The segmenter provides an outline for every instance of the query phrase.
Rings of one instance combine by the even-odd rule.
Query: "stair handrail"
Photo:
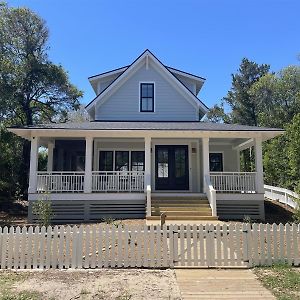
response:
[[[211,182],[210,177],[211,176],[207,175],[205,177],[205,192],[207,196],[210,206],[212,210],[212,216],[217,216],[216,199],[216,191],[213,186]]]

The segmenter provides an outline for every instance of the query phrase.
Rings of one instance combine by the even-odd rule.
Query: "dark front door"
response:
[[[161,145],[155,147],[155,172],[156,190],[188,190],[189,188],[188,156],[188,146],[184,145]]]

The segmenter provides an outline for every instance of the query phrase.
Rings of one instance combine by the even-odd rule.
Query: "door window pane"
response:
[[[157,157],[158,167],[157,165],[158,171],[157,169],[158,174],[158,178],[168,178],[169,174],[168,173],[168,166],[169,168],[168,159],[168,149],[160,149],[157,151],[158,159]]]
[[[113,151],[100,151],[99,166],[99,170],[102,171],[113,171]]]
[[[176,149],[175,152],[175,177],[177,178],[184,177],[186,174],[186,153],[185,149]]]
[[[131,154],[131,170],[134,171],[144,171],[145,151],[132,151]]]
[[[115,171],[129,171],[129,152],[127,151],[116,151],[115,154]]]
[[[223,154],[221,153],[210,153],[209,156],[210,171],[215,172],[223,172]]]

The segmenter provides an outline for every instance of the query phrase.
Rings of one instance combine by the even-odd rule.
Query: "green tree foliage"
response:
[[[222,100],[221,105],[215,105],[209,112],[207,116],[210,121],[222,121],[226,123],[234,123],[257,126],[258,122],[259,104],[256,98],[250,92],[252,86],[263,76],[269,73],[270,66],[266,64],[259,65],[254,62],[244,58],[241,63],[237,73],[232,75],[232,86],[225,97]],[[230,112],[225,114],[224,105],[229,107]]]
[[[300,192],[300,66],[288,66],[277,73],[270,73],[268,64],[259,65],[244,58],[237,73],[232,75],[232,86],[226,97],[222,99],[221,105],[213,107],[208,114],[208,119],[215,122],[234,123],[281,128],[285,129],[287,133],[263,144],[264,158],[264,162],[265,182],[269,184],[288,188]],[[246,171],[253,169],[253,158],[249,149],[241,154],[242,169]],[[228,106],[231,110],[226,114],[223,106]]]
[[[37,14],[26,8],[13,8],[9,7],[5,4],[0,4],[0,121],[2,126],[23,125],[31,125],[43,122],[59,122],[67,120],[68,111],[79,109],[79,99],[83,93],[70,83],[68,75],[62,66],[53,64],[49,59],[48,54],[48,39],[49,33],[44,21]],[[17,153],[11,136],[1,132],[7,137],[6,152],[8,152],[7,156],[13,156],[15,161],[20,160],[18,183],[23,194],[27,192],[30,148],[30,142],[18,140]],[[8,170],[16,167],[13,163],[3,169],[1,164],[0,174]],[[1,144],[0,152],[3,151],[4,144]],[[15,176],[13,171],[10,177]],[[18,151],[21,146],[21,153]]]

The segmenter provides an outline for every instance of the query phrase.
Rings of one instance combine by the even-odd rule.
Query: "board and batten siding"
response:
[[[95,120],[108,120],[115,121],[119,120],[138,121],[199,121],[198,108],[188,100],[162,75],[151,62],[147,70],[145,64],[144,64],[120,87],[106,99],[102,99],[96,107]],[[140,112],[140,82],[155,82],[155,112]]]

